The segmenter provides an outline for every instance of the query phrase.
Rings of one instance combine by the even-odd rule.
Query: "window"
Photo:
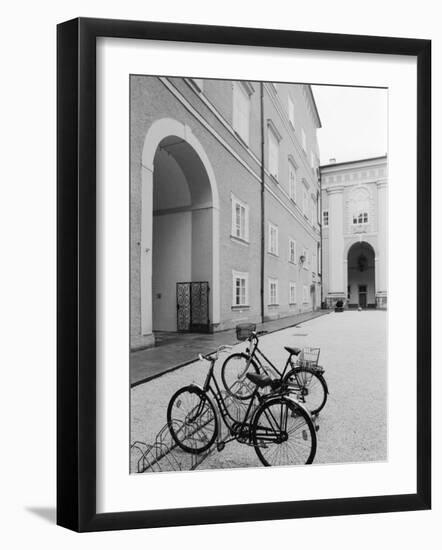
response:
[[[268,252],[274,254],[274,255],[278,255],[278,227],[269,222]]]
[[[296,170],[292,162],[290,160],[288,164],[289,170],[289,195],[292,200],[296,202]]]
[[[250,97],[248,92],[242,83],[235,82],[233,92],[233,127],[247,145],[249,142],[250,109]]]
[[[296,263],[296,241],[292,239],[289,239],[289,262],[294,263]]]
[[[294,282],[290,282],[289,285],[289,304],[292,305],[292,304],[296,304],[296,283]]]
[[[353,224],[355,225],[368,224],[369,218],[370,199],[368,191],[364,189],[356,189],[352,192],[351,201],[351,208]]]
[[[279,169],[279,143],[277,138],[273,131],[269,128],[268,132],[269,152],[269,157],[268,161],[269,165],[269,171],[271,175],[278,179]]]
[[[308,192],[304,185],[303,190],[303,213],[306,217],[307,216],[308,210]]]
[[[328,227],[329,223],[329,214],[328,210],[324,211],[323,212],[323,225],[324,227]]]
[[[310,265],[309,251],[307,248],[303,248],[302,255],[304,257],[303,268],[305,269],[309,269]]]
[[[368,212],[360,212],[353,215],[353,224],[367,224],[368,222]]]
[[[233,303],[232,301],[233,306],[248,306],[248,273],[240,272],[233,271]]]
[[[294,129],[295,126],[295,116],[294,103],[291,97],[289,95],[288,100],[288,117],[291,124]]]
[[[303,302],[304,304],[309,303],[310,299],[309,298],[309,289],[308,285],[303,285]]]
[[[305,153],[307,153],[307,145],[306,136],[305,132],[303,128],[301,128],[301,135],[302,143],[302,147]]]
[[[248,224],[248,217],[249,219],[248,210],[249,210],[247,205],[232,195],[232,228],[231,232],[232,236],[243,240],[247,242],[249,237]]]
[[[275,279],[269,279],[269,305],[278,305],[278,281]]]

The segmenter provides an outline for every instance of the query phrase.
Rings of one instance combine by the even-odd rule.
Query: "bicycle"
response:
[[[266,466],[297,464],[311,464],[315,458],[317,443],[316,430],[310,414],[305,407],[287,395],[277,392],[282,382],[248,372],[247,377],[255,386],[243,418],[237,420],[230,414],[227,404],[214,375],[214,367],[220,353],[231,346],[222,346],[213,354],[198,357],[211,362],[203,387],[193,384],[181,388],[172,397],[167,408],[167,421],[173,440],[183,450],[189,453],[198,454],[209,450],[217,438],[219,430],[219,415],[227,428],[230,436],[228,440],[217,444],[218,450],[222,450],[227,442],[235,440],[253,446],[262,464]],[[271,386],[272,393],[266,394],[259,391]]]
[[[327,384],[323,376],[324,369],[318,366],[319,348],[300,348],[287,346],[283,347],[289,354],[282,372],[269,360],[259,347],[259,336],[266,333],[266,331],[256,332],[256,324],[241,324],[236,327],[237,339],[241,341],[248,341],[249,345],[244,352],[235,353],[226,358],[221,370],[221,377],[224,387],[229,394],[237,399],[244,400],[250,399],[253,391],[253,385],[246,375],[250,372],[263,373],[270,377],[276,376],[288,390],[296,396],[297,401],[306,406],[309,411],[313,416],[318,415],[325,405],[329,391]]]

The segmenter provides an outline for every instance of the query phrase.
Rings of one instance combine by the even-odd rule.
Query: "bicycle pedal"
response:
[[[224,442],[221,442],[217,443],[217,451],[219,452],[223,451],[225,447],[225,443]]]
[[[318,432],[320,427],[319,425],[315,425],[315,431]]]

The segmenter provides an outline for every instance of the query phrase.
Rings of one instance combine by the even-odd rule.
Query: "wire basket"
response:
[[[320,351],[320,348],[304,347],[299,357],[298,362],[300,366],[311,368],[318,368],[318,363]]]
[[[244,341],[250,338],[250,337],[255,330],[256,332],[256,324],[250,323],[245,323],[243,324],[238,324],[236,327],[236,335],[238,340],[240,341]]]

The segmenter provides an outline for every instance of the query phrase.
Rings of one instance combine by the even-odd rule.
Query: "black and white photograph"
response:
[[[130,434],[128,467],[131,474],[197,470],[388,462],[388,245],[388,88],[296,82],[296,74],[287,74],[287,82],[274,82],[131,74],[129,78],[130,116],[130,328]]]
[[[2,360],[1,547],[10,550],[33,548],[42,540],[46,550],[145,548],[155,550],[322,548],[329,550],[433,549],[442,522],[440,400],[442,343],[441,249],[442,160],[441,149],[442,45],[438,4],[431,0],[398,4],[375,0],[360,7],[350,0],[303,2],[188,2],[30,1],[26,0],[3,7],[2,158]]]

